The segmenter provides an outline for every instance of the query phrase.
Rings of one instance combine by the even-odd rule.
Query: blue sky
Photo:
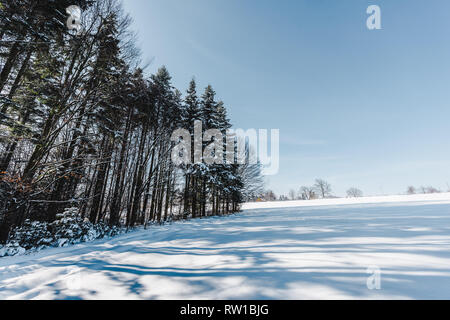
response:
[[[201,88],[211,83],[228,108],[235,128],[255,128],[280,129],[280,173],[267,179],[267,186],[279,194],[313,183],[315,178],[324,178],[331,182],[335,194],[343,196],[349,187],[359,187],[367,195],[404,193],[408,185],[432,185],[445,191],[450,183],[450,36],[450,2],[446,0],[421,1],[309,0],[124,0],[124,8],[134,19],[133,27],[138,33],[144,61],[152,61],[148,71],[153,73],[163,64],[171,71],[174,86],[184,91],[193,75]],[[382,30],[369,31],[366,26],[366,8],[372,4],[380,5],[382,13]]]

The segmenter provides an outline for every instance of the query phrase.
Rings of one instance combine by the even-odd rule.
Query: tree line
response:
[[[330,183],[323,179],[316,179],[314,185],[310,186],[302,186],[298,191],[291,189],[287,195],[281,195],[278,197],[272,190],[268,190],[263,193],[258,200],[267,201],[272,201],[307,200],[328,199],[337,197],[333,195],[332,187]],[[363,197],[363,191],[354,187],[350,187],[346,192],[347,198],[356,198]]]
[[[212,85],[199,94],[195,80],[191,81],[185,94],[173,87],[168,70],[162,66],[155,75],[147,76],[141,66],[139,50],[134,46],[134,36],[130,29],[131,18],[122,11],[119,0],[17,0],[0,2],[0,243],[5,243],[12,228],[22,225],[27,219],[51,222],[68,207],[77,207],[82,218],[94,223],[100,222],[131,227],[175,219],[227,214],[238,211],[241,203],[256,196],[262,189],[261,171],[259,165],[237,165],[233,164],[207,165],[200,163],[178,166],[171,161],[171,154],[174,144],[170,136],[178,128],[193,130],[194,121],[201,120],[204,130],[217,129],[224,132],[231,127],[224,102],[218,101]],[[83,30],[77,34],[68,30],[66,8],[71,5],[78,5],[83,11]]]

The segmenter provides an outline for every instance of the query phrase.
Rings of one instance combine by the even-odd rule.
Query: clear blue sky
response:
[[[124,8],[135,20],[133,28],[139,33],[139,43],[146,61],[153,61],[148,71],[153,72],[162,65],[166,65],[173,77],[174,85],[184,92],[190,79],[195,76],[201,88],[211,83],[228,108],[235,128],[255,128],[280,129],[281,149],[281,166],[279,175],[268,178],[268,186],[279,194],[311,184],[318,177],[331,181],[335,194],[343,196],[349,187],[359,187],[367,195],[403,193],[408,185],[432,185],[446,191],[450,175],[450,0],[421,1],[309,0],[124,0]],[[382,30],[369,31],[366,27],[366,8],[371,4],[380,5],[382,12]]]

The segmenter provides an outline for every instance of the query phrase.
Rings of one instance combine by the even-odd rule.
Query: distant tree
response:
[[[347,196],[351,198],[355,198],[362,197],[363,195],[363,193],[360,189],[356,188],[349,188],[351,189],[347,190]]]
[[[269,190],[265,192],[264,196],[264,200],[269,201],[275,201],[277,200],[277,196],[276,195],[272,190]]]
[[[426,188],[426,192],[425,193],[429,194],[440,193],[440,190],[437,189],[431,186],[430,186]]]
[[[296,200],[296,194],[295,190],[291,189],[289,192],[289,199],[292,200]]]
[[[314,187],[303,186],[300,190],[302,200],[313,200],[317,198]]]
[[[440,193],[440,190],[437,189],[431,186],[426,187],[422,186],[419,188],[420,192],[420,193],[425,194],[429,194]]]
[[[318,193],[322,198],[326,198],[330,196],[332,191],[331,186],[328,182],[322,179],[316,179],[314,187]]]
[[[407,194],[410,195],[416,194],[417,192],[416,188],[413,186],[409,186],[407,190]]]

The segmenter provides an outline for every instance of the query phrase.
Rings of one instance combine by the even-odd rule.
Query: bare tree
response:
[[[420,193],[425,194],[441,193],[439,192],[441,191],[431,186],[426,187],[422,186],[418,189],[420,189]]]
[[[295,190],[291,189],[289,192],[289,199],[292,200],[296,200],[296,194]]]
[[[416,188],[413,186],[409,186],[407,190],[407,194],[410,195],[416,194],[417,192]]]
[[[356,198],[361,197],[363,196],[363,192],[359,189],[354,187],[347,190],[347,196],[350,198]]]
[[[242,191],[244,199],[244,201],[255,201],[264,191],[264,179],[261,172],[262,168],[260,163],[254,164],[247,162],[238,166],[238,174],[241,178],[243,182],[244,186]],[[245,150],[246,154],[249,158],[255,154],[255,151],[246,142],[245,146]]]
[[[272,190],[269,190],[265,192],[264,196],[264,200],[269,201],[275,201],[277,200],[277,196],[276,195]]]
[[[314,187],[322,198],[326,198],[330,196],[332,191],[331,186],[328,182],[322,179],[316,179]]]
[[[314,187],[303,186],[300,190],[302,200],[312,200],[317,198],[317,196]]]
[[[425,193],[429,194],[440,193],[441,191],[431,186],[430,186],[426,188],[426,192]]]

